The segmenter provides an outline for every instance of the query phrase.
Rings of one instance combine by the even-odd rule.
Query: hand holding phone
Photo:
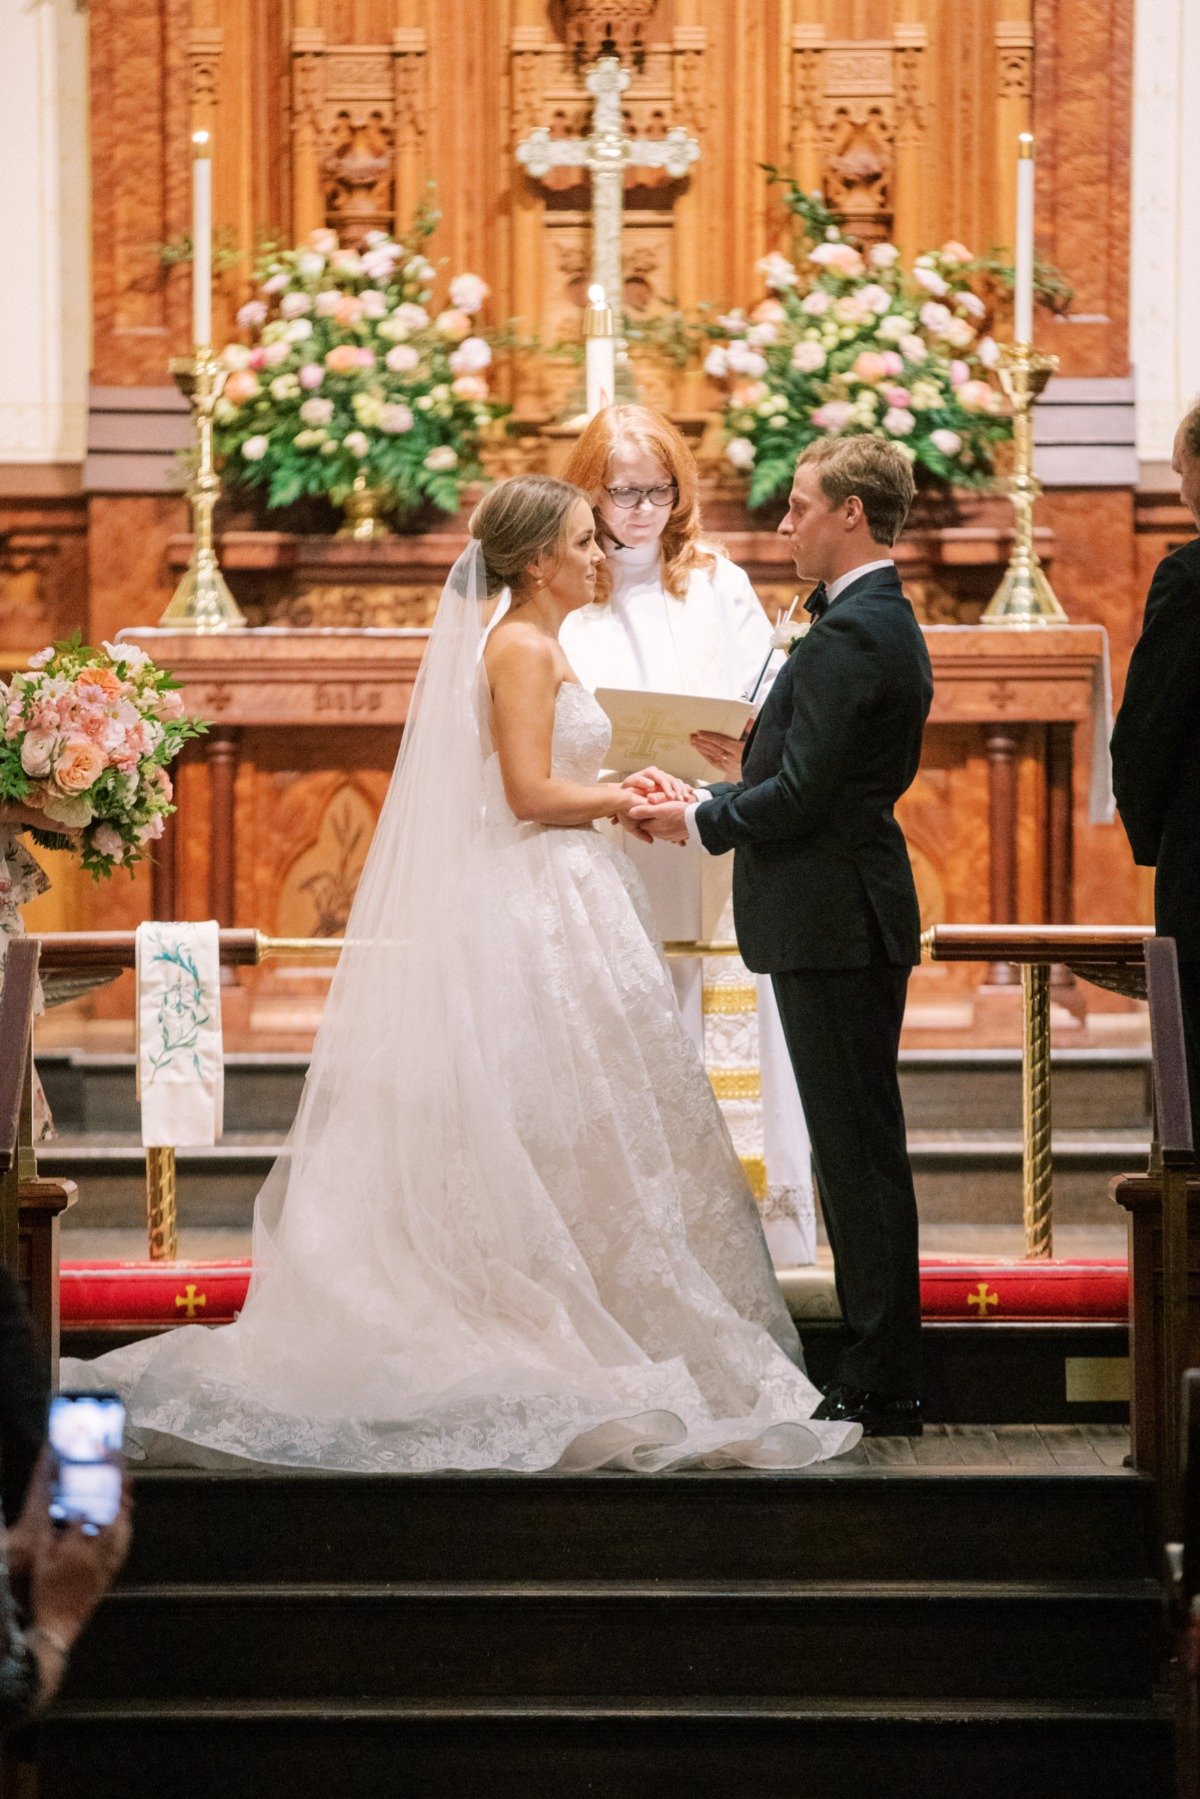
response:
[[[92,1535],[115,1521],[120,1510],[124,1473],[122,1451],[126,1408],[116,1393],[96,1391],[56,1394],[50,1403],[49,1442],[54,1460],[48,1515],[56,1525],[79,1524],[85,1534]]]

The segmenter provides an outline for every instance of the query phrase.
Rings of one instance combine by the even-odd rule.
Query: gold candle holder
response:
[[[213,515],[220,488],[213,461],[212,434],[214,408],[225,384],[226,371],[208,348],[200,348],[192,358],[173,359],[169,367],[174,380],[191,405],[196,444],[196,470],[187,492],[192,513],[193,547],[189,563],[170,602],[159,621],[159,626],[180,631],[212,632],[245,627],[247,623],[220,570],[215,549]]]
[[[1014,470],[1007,484],[1015,515],[1014,540],[1006,574],[982,616],[982,624],[1031,627],[1066,623],[1068,618],[1052,589],[1034,545],[1033,510],[1042,487],[1033,470],[1033,408],[1058,364],[1058,358],[1036,350],[1028,342],[1001,347],[998,375],[1013,411]]]

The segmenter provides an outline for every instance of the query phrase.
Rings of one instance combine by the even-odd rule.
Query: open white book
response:
[[[613,737],[607,760],[610,767],[623,776],[651,764],[690,783],[720,778],[722,770],[707,762],[689,741],[692,733],[705,732],[740,738],[756,710],[750,703],[737,699],[614,688],[598,688],[594,696],[613,724]]]

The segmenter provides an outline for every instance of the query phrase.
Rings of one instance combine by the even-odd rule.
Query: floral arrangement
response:
[[[99,653],[76,639],[39,651],[26,671],[16,673],[7,687],[0,685],[0,798],[45,816],[48,829],[32,833],[44,847],[70,847],[72,838],[62,833],[80,833],[81,862],[96,878],[111,874],[116,866],[131,867],[162,834],[166,818],[174,811],[169,765],[186,741],[206,731],[203,722],[185,717],[177,682],[136,646],[104,643]]]
[[[790,186],[803,226],[795,263],[777,252],[758,263],[770,293],[750,314],[728,313],[707,328],[712,344],[703,366],[729,390],[724,414],[725,456],[734,468],[751,474],[750,505],[760,505],[788,488],[799,452],[823,434],[875,433],[894,441],[910,459],[944,483],[981,487],[992,476],[994,443],[1012,434],[1000,391],[986,376],[998,358],[995,343],[984,331],[988,308],[970,285],[975,263],[968,248],[954,241],[918,257],[908,271],[895,245],[878,242],[865,251],[849,240],[821,201]]]
[[[218,358],[227,373],[214,416],[214,447],[228,485],[266,487],[269,507],[283,507],[304,496],[326,495],[341,504],[357,481],[384,494],[388,506],[403,515],[428,500],[446,512],[456,511],[464,483],[480,478],[480,432],[508,409],[490,399],[488,375],[493,349],[475,323],[490,290],[480,277],[464,272],[449,282],[448,305],[432,308],[437,272],[421,249],[437,218],[425,212],[414,224],[415,248],[373,230],[358,249],[342,248],[333,230],[315,230],[300,248],[268,251],[256,270],[261,295],[242,306],[236,319],[251,341],[228,344]]]

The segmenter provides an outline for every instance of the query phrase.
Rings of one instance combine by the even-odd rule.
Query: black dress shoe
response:
[[[864,1436],[920,1436],[923,1430],[920,1400],[911,1398],[896,1398],[841,1383],[836,1383],[827,1390],[824,1398],[813,1414],[814,1419],[821,1421],[856,1422],[861,1424]]]

